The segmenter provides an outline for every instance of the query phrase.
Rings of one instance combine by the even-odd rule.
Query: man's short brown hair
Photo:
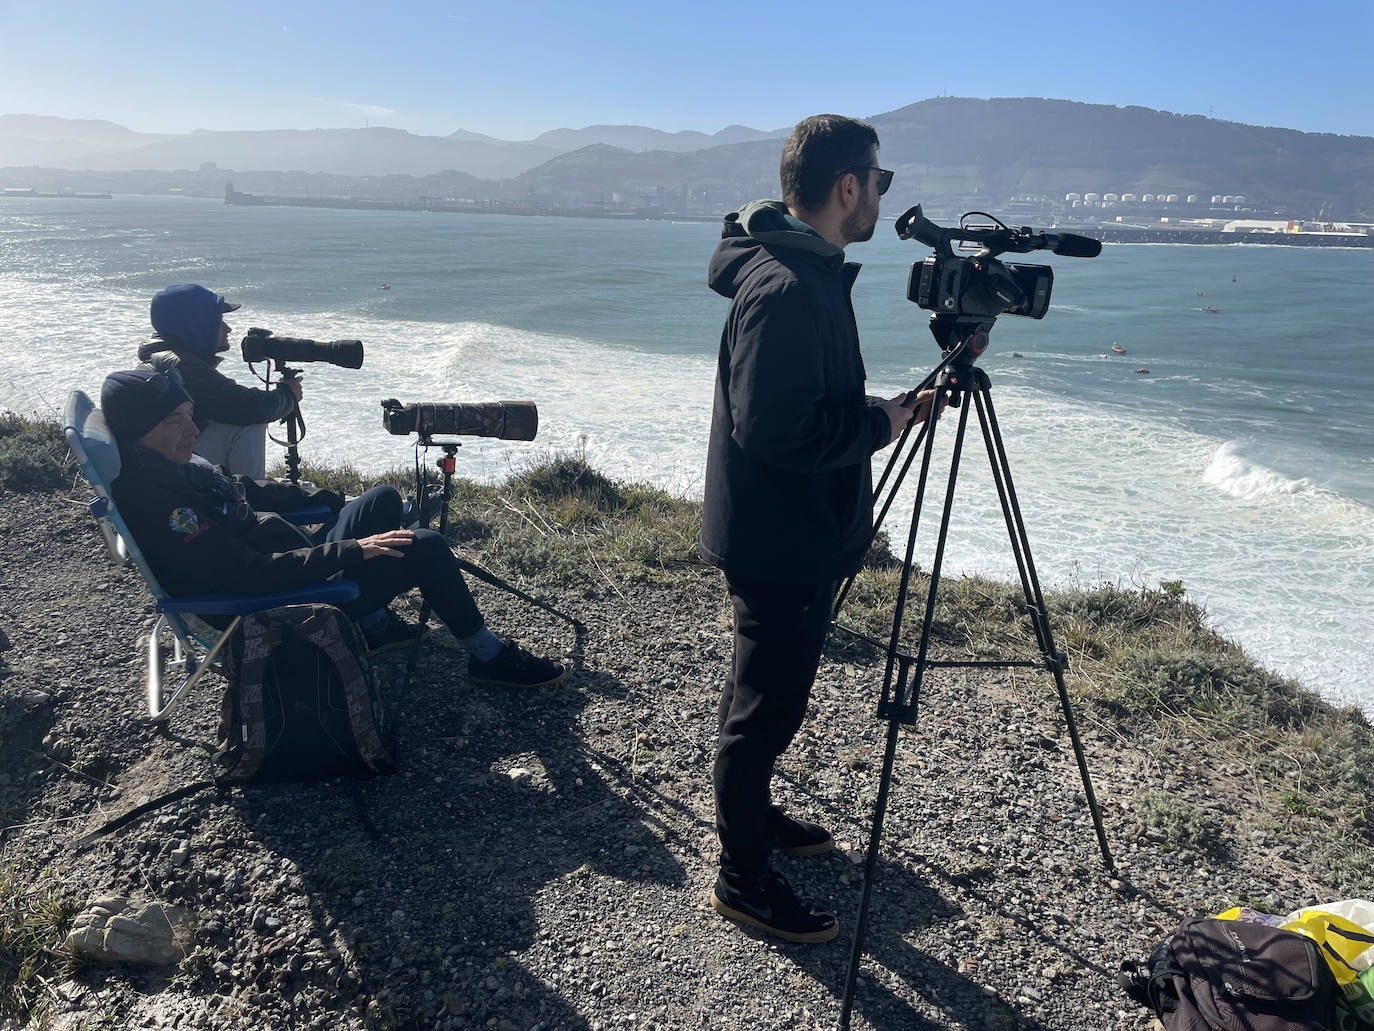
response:
[[[848,117],[832,114],[822,114],[806,118],[797,124],[785,142],[780,163],[780,177],[783,202],[790,207],[808,211],[818,211],[825,206],[832,188],[841,171],[870,163],[872,151],[878,147],[878,136],[873,126]],[[865,184],[868,180],[861,175],[860,182]]]

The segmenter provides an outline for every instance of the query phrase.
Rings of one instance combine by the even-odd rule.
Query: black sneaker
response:
[[[486,661],[479,660],[474,656],[469,657],[468,668],[469,680],[475,683],[502,686],[532,688],[555,684],[563,678],[566,671],[560,663],[533,655],[513,643],[507,643],[493,659]]]
[[[821,911],[800,899],[781,874],[771,871],[759,877],[749,889],[742,891],[731,890],[722,876],[718,878],[710,896],[710,904],[721,915],[789,941],[804,943],[821,943],[835,938],[839,929],[835,914]]]
[[[408,648],[416,641],[417,627],[389,614],[387,620],[380,626],[374,629],[363,628],[363,635],[368,648],[367,656],[370,660]],[[421,636],[427,635],[430,628],[426,626]]]
[[[822,854],[834,849],[834,841],[829,831],[818,825],[794,819],[788,816],[778,806],[771,806],[767,816],[767,830],[773,846],[778,851],[791,856],[809,856]]]

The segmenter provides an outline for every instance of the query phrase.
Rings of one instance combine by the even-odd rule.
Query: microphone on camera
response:
[[[1090,258],[1100,255],[1102,248],[1101,242],[1095,239],[1075,234],[1065,233],[1063,234],[1045,234],[1047,240],[1053,253],[1059,255]]]

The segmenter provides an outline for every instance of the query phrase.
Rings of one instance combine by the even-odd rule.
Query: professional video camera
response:
[[[272,364],[266,374],[254,372],[269,389],[272,385],[271,375],[274,370],[283,382],[299,378],[300,370],[288,367],[287,362],[324,362],[350,369],[359,369],[363,362],[363,344],[357,339],[322,342],[301,338],[275,336],[270,330],[255,327],[249,329],[241,344],[243,359],[251,365],[269,360]],[[298,443],[306,434],[305,422],[298,404],[285,419],[287,434],[285,441],[271,436],[273,441],[286,447],[286,462],[288,477],[294,484],[299,482],[300,461]]]
[[[251,364],[272,359],[278,362],[324,362],[350,369],[359,369],[363,363],[363,346],[360,340],[348,339],[330,342],[322,342],[301,338],[275,336],[269,329],[250,328],[241,345],[244,360]]]
[[[480,403],[427,403],[403,405],[393,398],[382,401],[384,427],[393,435],[417,434],[423,441],[437,434],[487,436],[501,439],[527,441],[535,439],[538,427],[538,412],[535,403],[527,401],[500,401]]]
[[[1025,253],[1043,248],[1064,256],[1094,257],[1101,253],[1100,241],[1070,233],[1054,234],[1025,227],[1009,227],[995,217],[982,212],[965,213],[958,228],[942,227],[925,218],[918,204],[899,217],[895,227],[900,239],[915,239],[935,250],[935,255],[912,265],[906,297],[932,313],[931,329],[943,351],[950,351],[968,337],[974,359],[986,348],[987,330],[998,315],[1009,314],[1038,319],[1048,312],[1054,272],[1049,266],[1000,262],[996,256],[1004,252]],[[961,248],[978,250],[971,258],[955,255],[953,241],[960,241]],[[974,329],[977,324],[983,326],[981,333],[955,333],[955,329]],[[989,225],[968,223],[974,216],[989,220]]]

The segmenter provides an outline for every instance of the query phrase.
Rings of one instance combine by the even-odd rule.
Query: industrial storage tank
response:
[[[1147,193],[1143,195],[1143,202],[1150,203],[1155,201],[1155,195],[1151,193]]]
[[[1101,199],[1099,194],[1094,192],[1088,192],[1083,195],[1084,202],[1095,203]]]
[[[1115,193],[1105,193],[1102,198],[1104,203],[1111,202],[1115,202],[1119,200],[1119,196]]]
[[[1065,202],[1076,202],[1082,200],[1082,194],[1075,192],[1070,192],[1065,195]]]
[[[1168,194],[1165,199],[1165,203],[1178,203],[1180,199],[1180,195],[1176,194]]]
[[[1211,204],[1220,204],[1224,202],[1223,195],[1212,195],[1211,200]]]
[[[1193,204],[1198,203],[1199,199],[1198,195],[1192,194],[1188,195],[1187,194],[1186,203]]]

